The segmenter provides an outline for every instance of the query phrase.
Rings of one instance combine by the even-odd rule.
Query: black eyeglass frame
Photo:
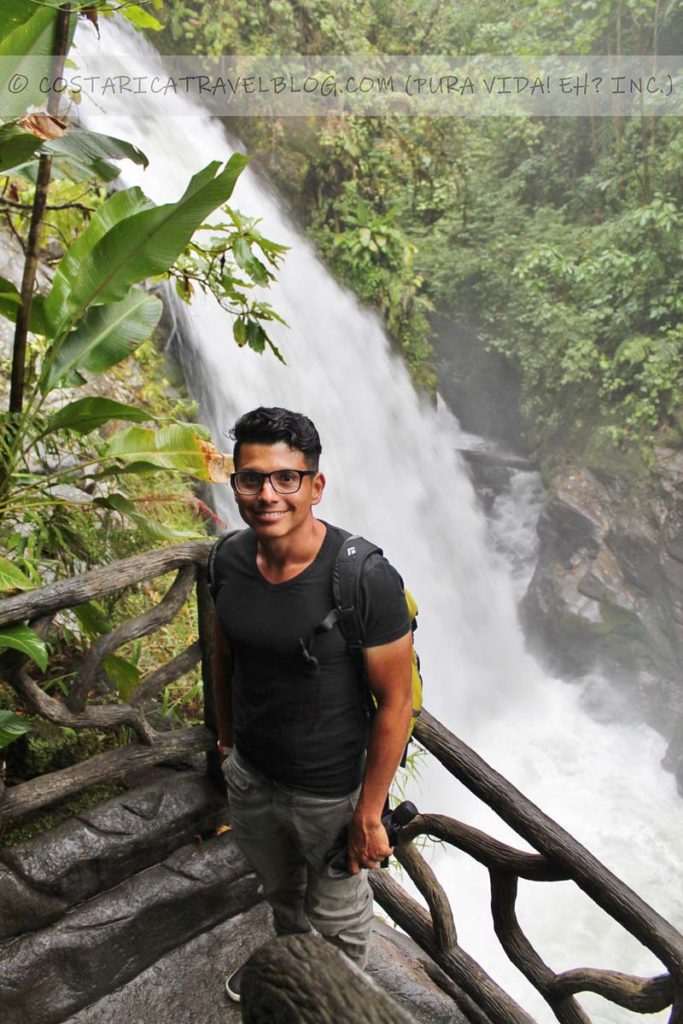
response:
[[[299,492],[304,478],[308,476],[315,476],[320,471],[316,470],[305,470],[282,468],[267,473],[254,470],[250,470],[236,471],[230,475],[230,481],[231,485],[236,492],[244,496],[254,496],[260,494],[266,480],[267,479],[275,492],[279,494],[294,494]],[[272,478],[276,473],[284,473],[299,474],[298,486],[292,490],[283,491],[278,488]],[[257,489],[253,491],[241,491],[238,484],[238,478],[243,474],[248,474],[260,477],[260,483]]]

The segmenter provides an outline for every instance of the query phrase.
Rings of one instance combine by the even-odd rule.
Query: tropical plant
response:
[[[78,395],[101,374],[110,373],[153,335],[162,311],[162,300],[149,287],[171,278],[180,297],[188,301],[195,287],[209,291],[235,315],[234,342],[280,356],[263,326],[280,318],[267,302],[250,298],[250,289],[268,285],[285,249],[260,234],[254,221],[225,206],[249,158],[237,153],[223,167],[215,161],[193,176],[178,201],[157,205],[135,186],[107,195],[105,186],[120,173],[114,162],[125,158],[146,166],[147,157],[130,143],[101,134],[75,130],[59,117],[51,96],[47,111],[26,115],[15,105],[12,118],[0,124],[0,210],[24,252],[21,288],[0,277],[0,314],[15,326],[9,410],[0,417],[0,537],[10,558],[0,558],[0,595],[40,585],[42,579],[91,561],[87,537],[114,512],[154,541],[199,535],[159,523],[131,499],[129,480],[154,474],[176,474],[202,481],[225,480],[231,462],[215,449],[204,427],[172,417],[157,422],[148,408],[96,394]],[[93,19],[117,9],[108,1],[76,5],[9,0],[0,53],[13,59],[0,63],[0,94],[5,112],[10,82],[27,60],[44,59],[48,68],[65,60],[77,14]],[[46,670],[48,645],[27,625],[0,631],[0,647],[21,652]],[[37,267],[47,241],[61,251],[46,293],[36,292]],[[134,24],[155,28],[153,17],[141,8],[128,5],[123,12]],[[78,201],[50,204],[51,194],[67,190],[75,182],[80,188]],[[53,207],[63,231],[48,228],[45,212]],[[110,661],[107,672],[130,676],[130,666]]]

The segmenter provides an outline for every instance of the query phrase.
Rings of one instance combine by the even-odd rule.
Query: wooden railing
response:
[[[466,745],[424,710],[414,733],[421,744],[441,762],[454,777],[490,807],[539,853],[533,854],[517,850],[463,823],[438,814],[421,814],[403,829],[395,854],[427,902],[429,914],[386,873],[373,872],[371,877],[376,899],[391,916],[436,961],[454,983],[453,996],[470,1020],[483,1024],[530,1024],[531,1017],[507,995],[459,945],[450,903],[436,876],[411,842],[421,834],[433,836],[465,852],[489,869],[494,930],[507,956],[544,997],[561,1024],[590,1024],[590,1018],[574,998],[577,993],[590,992],[637,1013],[651,1013],[671,1007],[670,1024],[683,1023],[683,936],[569,834],[545,814]],[[515,913],[518,879],[542,882],[571,880],[598,905],[659,958],[666,971],[654,978],[640,978],[614,971],[581,968],[556,974],[544,961],[523,932]]]
[[[19,702],[27,711],[57,725],[79,730],[92,729],[112,731],[126,725],[136,736],[138,741],[95,756],[87,761],[7,788],[0,783],[0,821],[13,820],[73,795],[94,784],[120,779],[128,771],[207,751],[213,775],[218,768],[214,747],[211,678],[211,602],[206,579],[206,564],[211,541],[192,542],[139,555],[0,601],[0,628],[27,621],[41,637],[49,639],[57,613],[118,592],[175,570],[176,578],[160,602],[96,640],[71,667],[70,682],[63,700],[48,694],[32,672],[27,658],[14,652],[5,652],[0,660],[0,673],[14,690]],[[103,660],[130,641],[149,636],[172,621],[195,591],[198,607],[198,635],[183,652],[142,679],[128,702],[113,702],[109,692],[98,702],[88,698],[94,687],[100,691]],[[164,732],[155,731],[146,717],[146,706],[170,683],[181,677],[201,662],[204,682],[205,725]]]
[[[435,960],[448,978],[448,990],[472,1024],[532,1024],[532,1018],[460,947],[448,898],[433,872],[411,841],[421,834],[432,835],[468,854],[488,869],[491,883],[491,904],[495,932],[508,957],[540,992],[562,1024],[589,1024],[590,1019],[574,997],[588,991],[638,1013],[652,1013],[671,1006],[670,1024],[683,1024],[683,937],[581,845],[425,710],[417,723],[415,737],[461,783],[481,799],[538,852],[519,851],[463,823],[438,814],[421,814],[403,829],[395,854],[427,901],[429,914],[385,871],[370,873],[376,898],[393,919]],[[14,819],[70,796],[95,783],[119,778],[133,767],[151,765],[206,751],[208,771],[215,778],[221,777],[214,745],[215,723],[211,685],[212,611],[205,566],[211,544],[207,539],[143,554],[0,601],[0,627],[27,621],[41,636],[48,637],[57,613],[176,570],[176,578],[160,602],[96,640],[72,668],[70,685],[63,699],[49,695],[31,673],[27,657],[5,651],[0,668],[26,710],[56,724],[77,729],[113,730],[125,725],[136,735],[138,741],[92,757],[89,761],[0,790],[0,821]],[[581,968],[556,974],[543,960],[523,932],[514,912],[519,878],[541,882],[570,880],[660,959],[664,972],[653,978],[638,978],[614,971]],[[198,635],[183,652],[143,678],[128,702],[92,701],[104,659],[129,641],[148,636],[173,620],[195,591],[198,610]],[[145,707],[166,686],[202,662],[205,725],[158,733],[146,718]]]

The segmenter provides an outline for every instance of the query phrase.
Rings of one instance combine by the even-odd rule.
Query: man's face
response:
[[[270,480],[265,480],[260,491],[254,495],[241,494],[234,489],[233,493],[242,518],[260,538],[280,538],[290,535],[312,517],[312,506],[318,504],[322,496],[325,482],[323,474],[317,472],[314,476],[307,476],[302,479],[300,489],[294,494],[280,494],[274,490]],[[239,463],[235,468],[240,471],[250,470],[265,473],[287,469],[307,471],[308,467],[302,451],[290,448],[284,441],[272,445],[242,443],[239,452]]]

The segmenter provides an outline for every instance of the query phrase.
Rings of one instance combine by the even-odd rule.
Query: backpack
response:
[[[346,641],[349,652],[356,658],[361,657],[362,647],[365,631],[360,611],[360,590],[363,567],[368,557],[375,553],[382,555],[382,549],[359,535],[349,535],[345,537],[340,546],[333,566],[332,583],[334,607],[315,629],[316,633],[330,630],[337,622],[341,632]],[[409,744],[418,717],[422,708],[422,682],[419,657],[413,643],[412,652],[412,717],[407,739]],[[223,543],[242,531],[237,528],[224,534],[215,541],[209,553],[207,570],[210,589],[214,599],[214,565],[219,550]],[[418,607],[411,593],[404,589],[413,635],[417,627]],[[401,761],[404,766],[408,746]],[[371,711],[375,706],[373,697]]]
[[[360,590],[363,567],[368,557],[375,553],[382,555],[382,549],[359,535],[348,535],[341,543],[333,568],[332,585],[335,608],[323,621],[322,628],[329,628],[337,621],[351,653],[358,657],[361,653],[365,632],[360,612]],[[409,743],[422,708],[423,681],[421,676],[419,656],[413,642],[412,653],[412,716],[408,736]],[[404,593],[411,622],[413,637],[417,627],[418,608],[412,594],[404,586]],[[402,764],[406,763],[404,754]]]

